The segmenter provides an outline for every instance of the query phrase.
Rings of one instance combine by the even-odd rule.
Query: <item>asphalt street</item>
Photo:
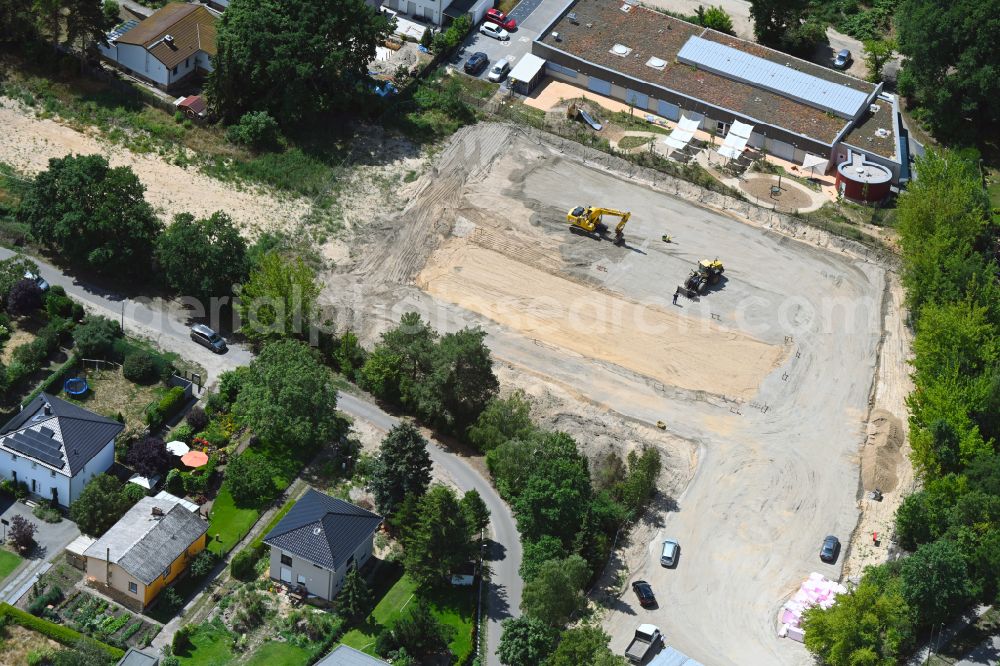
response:
[[[127,333],[151,339],[162,349],[175,353],[202,366],[208,372],[203,382],[208,386],[223,372],[249,363],[254,356],[247,347],[229,342],[228,353],[217,355],[191,341],[188,330],[190,323],[181,308],[173,302],[160,300],[144,301],[129,299],[76,278],[48,263],[32,258],[39,265],[39,274],[51,284],[64,286],[68,294],[82,302],[88,310],[124,322]],[[519,575],[521,547],[515,521],[509,508],[497,494],[489,481],[460,456],[449,453],[437,442],[432,440],[431,455],[433,462],[453,478],[463,492],[473,488],[479,492],[491,512],[492,539],[488,555],[492,573],[488,599],[488,656],[486,663],[492,666],[499,666],[496,649],[501,631],[500,622],[507,617],[518,616],[523,583]],[[338,397],[338,410],[384,431],[391,429],[398,421],[375,404],[357,396],[341,392]],[[0,247],[0,260],[10,257],[15,252]]]

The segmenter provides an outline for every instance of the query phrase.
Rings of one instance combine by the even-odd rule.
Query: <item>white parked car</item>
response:
[[[493,82],[501,82],[510,70],[510,62],[508,58],[503,58],[495,63],[488,75],[488,79]]]
[[[481,34],[503,41],[509,40],[509,33],[501,27],[492,23],[486,22],[481,25],[479,30]]]

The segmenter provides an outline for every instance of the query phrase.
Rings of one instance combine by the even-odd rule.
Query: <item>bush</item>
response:
[[[174,387],[167,392],[167,394],[156,403],[148,407],[145,415],[147,423],[151,429],[156,429],[160,427],[183,407],[187,400],[187,396],[183,388],[179,387]]]
[[[89,315],[80,325],[76,327],[73,333],[73,339],[77,350],[84,358],[107,359],[112,351],[115,340],[123,335],[119,323],[100,316]]]
[[[180,627],[174,635],[171,645],[173,653],[178,654],[184,654],[191,650],[194,646],[191,638],[195,628],[194,626],[189,624]]]
[[[144,350],[137,350],[127,355],[123,365],[123,376],[130,381],[141,384],[149,384],[156,380],[158,372],[156,363],[152,355],[148,352]]]
[[[165,489],[170,493],[179,496],[184,495],[184,485],[180,470],[175,469],[171,469],[167,474],[165,481]]]
[[[50,501],[43,501],[36,506],[32,512],[34,516],[48,523],[57,523],[62,521],[62,515],[58,508]]]
[[[52,287],[45,295],[44,302],[46,312],[51,318],[56,316],[69,319],[75,321],[82,319],[83,315],[83,309],[82,305],[68,297],[63,287],[58,285]]]
[[[169,587],[161,593],[159,600],[159,606],[165,615],[174,616],[183,606],[184,600],[174,587]]]
[[[188,413],[186,417],[186,423],[191,429],[193,433],[196,433],[205,430],[209,423],[209,418],[204,409],[200,407],[194,406]]]
[[[203,550],[197,555],[191,563],[189,569],[191,577],[201,578],[209,574],[215,566],[217,562],[217,558],[215,554],[207,550]]]
[[[192,429],[188,423],[181,423],[174,427],[170,432],[169,437],[171,441],[175,440],[190,443],[196,431]]]
[[[227,129],[226,136],[230,142],[245,145],[257,150],[276,147],[278,143],[279,134],[277,121],[266,111],[245,113],[236,124],[231,126]]]
[[[445,53],[454,49],[468,33],[472,26],[471,17],[464,15],[459,18],[454,20],[447,30],[434,36],[430,47],[431,51],[437,54]]]
[[[256,576],[255,568],[258,557],[253,550],[248,548],[241,551],[235,555],[231,561],[230,568],[232,576],[240,580],[247,581],[253,580]]]
[[[126,483],[122,489],[122,496],[127,501],[130,506],[135,504],[143,498],[147,496],[147,490],[135,483]]]
[[[56,606],[64,597],[62,590],[57,586],[53,585],[29,603],[27,607],[28,612],[35,616],[42,617],[45,613],[48,605]]]

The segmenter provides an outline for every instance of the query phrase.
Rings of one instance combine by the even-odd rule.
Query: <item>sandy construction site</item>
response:
[[[614,650],[621,653],[639,622],[660,625],[668,643],[709,665],[811,664],[802,645],[776,637],[777,608],[812,570],[838,579],[844,557],[834,565],[821,564],[817,553],[824,535],[835,534],[847,545],[858,522],[861,462],[882,334],[887,275],[882,267],[841,249],[826,249],[694,204],[613,172],[613,161],[517,129],[487,124],[461,130],[412,189],[407,209],[378,218],[351,240],[352,257],[328,277],[324,296],[368,343],[406,310],[417,310],[442,331],[478,324],[486,330],[505,388],[524,387],[535,399],[539,418],[572,434],[591,455],[603,449],[655,445],[664,453],[663,499],[631,533],[614,564],[653,584],[661,607],[641,610],[630,591],[599,590],[595,595]],[[580,204],[631,210],[624,247],[568,231],[565,211]],[[699,259],[718,257],[726,264],[725,280],[706,296],[672,305],[671,295]],[[669,535],[683,544],[678,568],[659,568],[659,543]],[[877,457],[897,465],[899,453]],[[869,477],[887,479],[885,470]]]

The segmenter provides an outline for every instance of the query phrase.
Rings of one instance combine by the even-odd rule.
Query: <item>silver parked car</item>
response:
[[[680,550],[679,542],[671,539],[665,539],[662,543],[660,562],[662,566],[670,568],[674,567],[677,563]]]
[[[843,49],[837,53],[833,63],[834,68],[838,69],[845,70],[849,67],[852,61],[852,57],[851,52],[847,49]]]
[[[224,353],[227,349],[227,345],[224,339],[216,332],[207,326],[200,324],[196,324],[190,328],[190,335],[191,339],[216,353]]]

